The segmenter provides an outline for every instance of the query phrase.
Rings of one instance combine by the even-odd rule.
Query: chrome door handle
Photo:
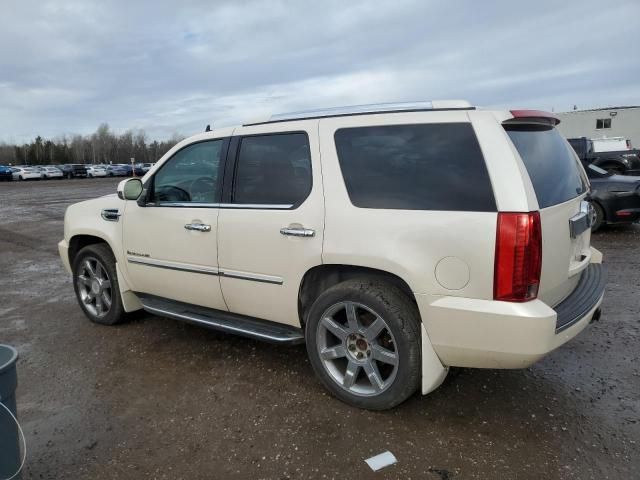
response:
[[[206,224],[196,223],[193,223],[184,225],[185,230],[204,232],[210,232],[211,230],[211,226]]]
[[[312,237],[315,235],[315,231],[313,229],[299,228],[286,227],[280,229],[280,234],[290,236],[305,237]]]

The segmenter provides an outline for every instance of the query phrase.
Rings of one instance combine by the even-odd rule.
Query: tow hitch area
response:
[[[601,308],[597,308],[593,315],[590,323],[599,321],[601,317]]]

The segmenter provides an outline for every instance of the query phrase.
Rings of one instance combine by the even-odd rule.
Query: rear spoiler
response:
[[[560,119],[552,113],[538,110],[511,110],[510,112],[514,117],[502,123],[518,123],[531,121],[537,123],[543,123],[548,125],[555,126],[560,123]]]

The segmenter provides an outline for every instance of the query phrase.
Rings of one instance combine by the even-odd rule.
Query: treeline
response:
[[[64,135],[53,139],[44,139],[38,135],[31,143],[20,145],[0,143],[0,164],[25,165],[38,165],[76,163],[89,164],[130,163],[132,157],[137,162],[154,162],[183,138],[175,136],[168,140],[160,142],[154,140],[150,142],[144,130],[129,130],[119,135],[109,130],[108,124],[104,123],[99,126],[95,133],[87,136],[77,135],[68,136]]]

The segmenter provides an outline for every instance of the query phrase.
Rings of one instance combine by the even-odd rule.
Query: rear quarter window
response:
[[[571,148],[555,128],[547,125],[521,124],[504,125],[507,133],[523,161],[527,170],[535,191],[540,209],[565,202],[587,191],[588,183],[578,162]]]
[[[470,123],[441,123],[347,128],[336,130],[335,139],[339,162],[349,197],[354,206],[364,208],[457,211],[496,211],[494,196],[486,167],[477,139]]]

